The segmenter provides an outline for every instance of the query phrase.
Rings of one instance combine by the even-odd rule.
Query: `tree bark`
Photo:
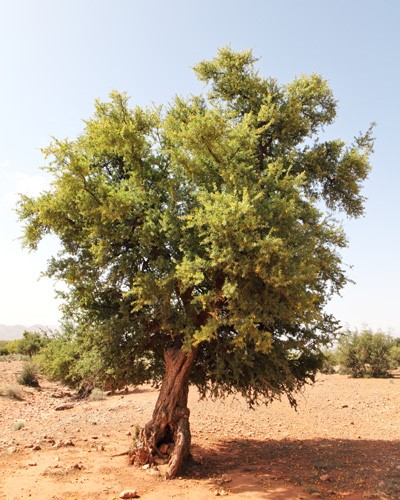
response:
[[[136,465],[153,464],[156,457],[163,459],[168,459],[168,470],[166,475],[168,479],[175,477],[184,461],[190,454],[191,436],[190,432],[189,419],[190,412],[187,406],[189,386],[189,376],[196,354],[196,349],[188,352],[175,348],[170,348],[164,351],[165,372],[160,391],[151,420],[145,426],[141,431],[136,445],[130,453],[130,461]]]

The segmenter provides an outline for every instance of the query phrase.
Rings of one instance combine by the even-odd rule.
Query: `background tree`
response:
[[[23,337],[19,339],[9,342],[7,347],[10,353],[16,353],[29,356],[31,359],[33,355],[38,353],[42,347],[43,347],[48,343],[49,339],[46,333],[42,332],[31,332],[27,330],[23,332]]]
[[[370,168],[368,159],[372,146],[371,129],[348,146],[341,140],[318,141],[318,133],[335,119],[336,103],[327,83],[320,75],[302,76],[286,86],[258,75],[251,50],[238,53],[224,47],[213,60],[201,62],[194,68],[199,79],[209,85],[208,94],[187,98],[177,97],[168,108],[129,108],[126,94],[111,93],[109,102],[96,102],[94,117],[87,121],[83,133],[75,140],[54,141],[44,152],[51,162],[47,168],[53,179],[49,189],[36,198],[21,196],[18,215],[24,223],[24,244],[33,251],[48,232],[58,236],[61,246],[59,254],[50,261],[47,274],[67,284],[65,315],[79,326],[81,338],[88,335],[105,360],[128,371],[133,382],[163,381],[152,419],[142,431],[131,460],[140,463],[152,461],[162,443],[171,443],[168,478],[174,476],[190,450],[189,412],[187,402],[189,382],[195,384],[203,395],[220,396],[238,391],[252,405],[261,400],[268,402],[284,393],[294,405],[294,392],[312,379],[321,362],[321,348],[327,344],[338,323],[324,311],[327,301],[347,283],[338,249],[346,246],[345,234],[330,212],[339,211],[354,218],[364,213],[360,187]]]
[[[389,369],[397,368],[396,357],[397,352],[396,345],[397,341],[389,335],[379,332],[374,332],[369,329],[365,329],[360,332],[356,331],[352,332],[348,331],[344,333],[339,342],[338,351],[339,360],[345,372],[355,378],[372,377],[380,378],[389,376]]]

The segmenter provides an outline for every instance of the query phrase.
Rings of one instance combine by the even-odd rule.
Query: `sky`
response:
[[[359,131],[365,131],[373,120],[377,122],[375,152],[372,158],[373,169],[365,185],[366,213],[364,218],[344,222],[350,246],[343,253],[349,276],[355,283],[346,286],[340,297],[334,298],[327,308],[346,326],[359,329],[367,326],[400,336],[400,210],[399,206],[400,170],[398,162],[400,96],[400,2],[396,0],[167,0],[0,0],[0,318],[0,324],[46,325],[55,327],[60,319],[59,305],[54,296],[54,283],[46,278],[39,279],[49,257],[57,251],[57,242],[51,238],[43,241],[36,253],[21,249],[21,226],[14,211],[18,193],[35,195],[44,189],[48,180],[40,167],[46,164],[40,149],[50,144],[51,137],[74,139],[83,129],[83,120],[92,116],[94,99],[99,98],[105,100],[112,89],[128,92],[132,105],[168,104],[175,95],[199,94],[205,87],[195,79],[191,66],[202,60],[214,57],[219,48],[229,45],[236,50],[252,49],[259,59],[258,68],[262,75],[276,77],[281,84],[303,74],[320,73],[328,80],[338,102],[338,119],[325,133],[350,142]]]

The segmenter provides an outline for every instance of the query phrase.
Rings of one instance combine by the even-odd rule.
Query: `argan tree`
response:
[[[49,263],[47,275],[65,283],[66,316],[77,325],[84,343],[89,336],[105,363],[124,371],[132,383],[161,382],[161,388],[151,421],[144,427],[130,459],[137,463],[152,462],[163,443],[169,443],[169,477],[174,477],[190,451],[189,410],[187,406],[189,383],[198,387],[201,395],[221,396],[239,392],[252,405],[286,395],[295,406],[295,394],[306,382],[311,382],[321,362],[321,349],[327,344],[339,325],[325,310],[328,299],[347,283],[339,250],[346,246],[346,238],[333,213],[341,212],[352,218],[363,214],[361,186],[370,169],[368,160],[372,147],[371,129],[348,146],[341,140],[319,141],[318,134],[335,119],[336,102],[327,82],[319,75],[301,76],[288,85],[279,85],[275,79],[260,77],[251,51],[236,52],[224,47],[213,60],[201,62],[194,69],[199,79],[207,85],[207,94],[188,98],[177,97],[167,108],[130,108],[126,95],[112,91],[109,102],[96,102],[94,117],[86,122],[83,133],[75,140],[55,140],[45,151],[52,180],[49,189],[36,198],[21,196],[18,211],[24,226],[24,244],[34,251],[45,234],[54,233],[60,240],[60,251]]]

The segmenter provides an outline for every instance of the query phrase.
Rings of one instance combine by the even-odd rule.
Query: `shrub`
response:
[[[320,372],[324,374],[331,374],[336,373],[336,369],[335,368],[338,363],[337,356],[335,352],[330,350],[326,350],[328,351],[323,352],[323,356],[322,365],[320,369]]]
[[[391,351],[394,342],[393,338],[388,335],[381,332],[375,333],[368,329],[364,329],[361,333],[356,332],[347,332],[340,338],[338,352],[340,362],[345,372],[355,378],[366,377],[389,377],[389,370],[392,366]]]
[[[400,342],[396,342],[400,340],[400,339],[396,339],[390,350],[391,366],[392,369],[397,369],[400,365]]]
[[[0,341],[0,356],[5,356],[10,354],[9,347],[8,349],[9,341]]]
[[[39,384],[37,376],[37,370],[35,366],[32,362],[28,362],[23,365],[21,374],[18,376],[17,381],[19,384],[32,387],[39,387]]]
[[[24,399],[23,392],[19,389],[21,388],[13,386],[9,386],[7,387],[0,387],[0,396],[5,397],[12,399],[17,399],[15,400],[23,401]]]
[[[122,339],[110,332],[107,342],[103,341],[104,333],[88,325],[82,328],[78,328],[70,322],[62,324],[62,331],[54,335],[46,346],[42,348],[36,359],[42,372],[50,379],[59,381],[73,388],[83,388],[85,394],[90,392],[85,389],[95,387],[116,390],[130,384],[137,374],[135,370],[144,371],[143,364],[138,363],[129,365],[124,358],[131,356],[132,346],[125,346],[129,340]]]
[[[97,401],[105,399],[105,396],[103,390],[97,387],[95,387],[91,392],[89,398],[89,399],[93,401]]]
[[[20,419],[13,424],[13,429],[15,430],[19,430],[23,428],[26,424],[24,420]]]

